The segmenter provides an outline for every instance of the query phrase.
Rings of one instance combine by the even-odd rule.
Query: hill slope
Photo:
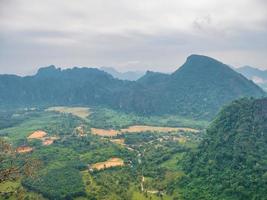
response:
[[[133,90],[132,90],[125,94],[123,100],[120,105],[121,108],[132,111],[136,110],[141,113],[177,113],[181,115],[199,118],[210,118],[216,114],[222,105],[230,102],[235,99],[242,97],[249,96],[259,97],[265,95],[261,88],[241,75],[222,63],[214,59],[205,56],[193,55],[188,57],[184,65],[172,74],[170,75],[158,73],[148,73],[143,77],[138,80],[139,86]],[[132,98],[128,101],[125,101],[128,95]],[[136,107],[131,107],[134,103]]]
[[[253,199],[261,200],[266,199],[267,193],[267,129],[267,99],[256,100],[250,99],[243,99],[235,102],[223,109],[208,129],[206,137],[196,152],[192,153],[184,164],[184,168],[189,174],[188,179],[185,184],[185,199],[217,199],[234,200]]]
[[[0,76],[0,105],[9,106],[25,106],[60,105],[112,105],[114,98],[110,98],[114,92],[122,90],[129,82],[116,79],[107,73],[94,68],[76,68],[63,70],[54,68],[56,66],[51,66],[49,67],[41,68],[35,76],[22,77],[6,75]]]

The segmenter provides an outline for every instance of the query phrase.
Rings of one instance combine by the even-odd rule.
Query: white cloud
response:
[[[266,43],[267,25],[267,6],[265,0],[143,0],[44,0],[0,0],[0,39],[4,44],[0,49],[0,73],[6,71],[6,65],[14,65],[14,71],[20,66],[32,65],[37,66],[43,63],[53,63],[61,65],[117,65],[122,66],[121,63],[126,63],[130,60],[138,60],[140,66],[155,66],[155,70],[164,70],[163,66],[168,66],[168,70],[172,69],[180,63],[181,55],[200,52],[209,53],[215,52],[226,62],[237,62],[228,52],[245,52],[254,52],[250,55],[261,55],[267,51],[264,47]],[[266,65],[266,58],[257,56],[257,61],[254,65]],[[238,63],[244,62],[245,65],[247,60],[253,60],[246,57],[238,56]],[[22,57],[28,60],[23,62]],[[38,55],[37,52],[44,52]]]

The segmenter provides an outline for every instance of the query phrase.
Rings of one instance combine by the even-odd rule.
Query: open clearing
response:
[[[119,134],[120,132],[117,130],[110,129],[106,130],[108,129],[103,129],[91,128],[91,130],[92,134],[102,136],[115,136]]]
[[[61,139],[58,137],[54,136],[52,137],[48,137],[42,138],[42,143],[45,147],[46,146],[53,144],[55,140]]]
[[[46,111],[50,111],[55,112],[71,114],[75,116],[79,117],[83,119],[86,119],[90,114],[89,108],[85,107],[67,107],[60,106],[56,107],[51,107],[47,109],[46,110]]]
[[[33,151],[33,148],[28,146],[20,146],[22,147],[18,147],[16,150],[17,153],[28,153]]]
[[[108,168],[113,167],[120,166],[124,166],[124,161],[122,159],[118,158],[112,158],[104,162],[102,162],[96,163],[92,165],[92,168],[95,169],[99,170]]]
[[[111,139],[110,141],[116,144],[123,145],[125,144],[125,140],[123,139]]]
[[[56,136],[46,137],[47,133],[45,131],[39,130],[34,132],[29,136],[28,135],[28,139],[36,139],[41,140],[43,145],[46,146],[53,144],[55,140],[61,139],[60,138]]]
[[[144,132],[148,131],[149,132],[174,132],[178,131],[191,132],[198,132],[198,130],[190,128],[176,127],[165,127],[149,126],[145,126],[138,125],[134,126],[131,126],[126,129],[121,129],[120,132],[123,133],[131,133]]]
[[[47,135],[47,133],[43,131],[39,130],[34,132],[29,136],[28,135],[28,139],[41,139]]]
[[[132,133],[149,132],[167,132],[165,133],[172,132],[177,132],[181,131],[186,132],[192,132],[196,133],[199,132],[198,130],[190,128],[178,127],[167,127],[149,126],[145,126],[138,125],[134,126],[131,126],[125,129],[116,130],[112,129],[103,129],[91,128],[92,135],[93,134],[101,136],[115,136],[119,134],[128,133]]]

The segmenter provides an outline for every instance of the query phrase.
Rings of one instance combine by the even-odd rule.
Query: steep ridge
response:
[[[129,84],[129,82],[115,79],[107,73],[94,68],[76,68],[63,70],[57,69],[53,66],[48,66],[50,67],[41,68],[35,76],[20,77],[16,76],[3,75],[0,79],[0,91],[1,93],[0,98],[1,106],[34,106],[57,105],[106,105],[113,104],[114,99],[110,98],[113,92],[124,88],[124,86]]]
[[[131,104],[136,103],[141,103],[134,107],[141,113],[176,113],[184,116],[188,116],[198,118],[211,118],[217,113],[221,106],[237,98],[249,96],[260,97],[265,95],[265,92],[255,84],[219,61],[206,56],[194,55],[190,55],[184,65],[180,67],[177,71],[170,75],[155,73],[148,73],[137,82],[141,85],[136,91],[132,91],[124,96],[128,95],[132,98],[139,98],[137,99],[132,99],[132,102],[126,101],[127,104],[121,104],[122,109],[133,111],[131,108]],[[142,92],[143,96],[139,95]]]
[[[266,199],[267,193],[267,128],[267,98],[258,100],[245,98],[234,102],[223,109],[208,129],[206,137],[196,151],[189,155],[184,163],[184,168],[188,175],[184,182],[184,193],[185,199],[220,199],[235,200],[254,199],[261,200]]]

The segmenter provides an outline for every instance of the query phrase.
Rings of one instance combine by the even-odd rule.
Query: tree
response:
[[[33,177],[36,173],[37,169],[40,168],[41,164],[40,160],[24,157],[19,156],[14,148],[8,142],[1,138],[0,139],[0,183],[10,180],[15,180],[22,176],[26,176]]]

